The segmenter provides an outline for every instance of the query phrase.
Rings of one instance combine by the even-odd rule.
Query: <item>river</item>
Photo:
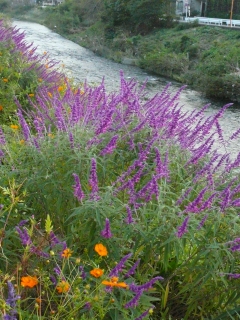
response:
[[[80,83],[86,80],[88,83],[99,84],[104,76],[106,87],[109,90],[117,90],[119,85],[119,71],[122,70],[127,79],[135,78],[139,83],[144,83],[147,78],[148,82],[147,88],[149,96],[161,91],[171,81],[170,91],[175,92],[183,85],[168,79],[150,74],[139,68],[134,66],[130,66],[117,63],[98,56],[89,50],[80,46],[73,42],[66,39],[42,25],[35,23],[13,20],[13,26],[25,32],[25,38],[28,43],[33,43],[33,46],[37,48],[38,53],[48,52],[51,58],[60,62],[64,67],[64,72],[69,77],[73,78],[75,82]],[[209,100],[202,96],[199,92],[187,88],[181,93],[180,100],[183,110],[188,110],[199,109],[208,103],[212,103],[206,112],[206,115],[213,114],[227,102]],[[240,126],[240,104],[234,103],[232,107],[228,108],[220,122],[226,139],[232,135]],[[233,157],[238,154],[240,142],[240,137],[226,147]],[[224,152],[223,146],[220,145],[216,146]]]

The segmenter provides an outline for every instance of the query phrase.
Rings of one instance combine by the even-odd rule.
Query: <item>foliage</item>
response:
[[[239,231],[240,182],[238,175],[240,156],[232,158],[230,154],[219,152],[214,143],[225,145],[229,142],[225,140],[219,121],[228,105],[208,116],[204,115],[207,107],[191,112],[183,112],[178,99],[184,87],[172,94],[169,85],[160,93],[148,99],[143,88],[132,80],[127,81],[121,72],[119,92],[107,93],[103,82],[93,88],[87,84],[75,86],[59,72],[46,68],[45,61],[31,55],[31,47],[27,46],[14,30],[1,26],[1,43],[8,39],[19,57],[25,56],[26,63],[31,62],[36,73],[40,72],[44,85],[37,86],[34,99],[29,99],[27,104],[15,99],[17,112],[14,124],[6,123],[0,130],[1,175],[0,180],[0,239],[2,254],[0,260],[0,291],[2,318],[17,317],[37,319],[70,319],[74,317],[84,319],[157,319],[227,319],[229,314],[237,315],[239,306]],[[182,54],[182,61],[193,41],[190,35],[181,38],[176,47]],[[165,55],[172,42],[165,43],[161,53],[157,52],[153,42],[155,65],[160,60],[167,66]],[[180,74],[178,55],[174,52],[171,57],[177,62],[171,67],[172,72]],[[239,136],[239,129],[228,139],[233,140]],[[11,46],[4,53],[7,57]],[[216,54],[210,48],[208,54]],[[133,40],[140,41],[141,37]]]

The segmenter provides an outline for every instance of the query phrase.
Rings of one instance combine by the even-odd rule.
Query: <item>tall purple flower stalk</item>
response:
[[[125,264],[127,261],[132,255],[132,253],[130,253],[128,254],[122,258],[118,264],[110,271],[109,275],[110,279],[112,277],[117,277],[120,272],[122,272],[123,268],[124,268]]]
[[[177,237],[180,238],[187,232],[187,228],[189,220],[190,217],[188,215],[184,220],[182,224],[182,225],[179,226],[177,231],[176,234]]]
[[[140,259],[138,259],[134,264],[124,276],[126,278],[128,278],[134,274],[140,262]]]
[[[91,168],[89,182],[89,186],[91,187],[91,191],[90,198],[91,200],[95,200],[96,201],[100,199],[99,195],[98,194],[98,183],[97,172],[96,161],[93,157],[91,160]]]
[[[105,227],[101,232],[101,236],[107,239],[111,238],[112,236],[112,234],[110,228],[110,223],[108,218],[107,217],[105,223]]]
[[[75,185],[73,186],[74,190],[74,195],[80,202],[84,199],[85,195],[82,189],[79,177],[77,174],[73,173],[73,176],[75,181]]]
[[[124,221],[127,223],[125,224],[130,224],[134,223],[134,220],[132,216],[132,212],[130,207],[128,206],[126,206],[127,214],[127,216]]]
[[[14,287],[10,280],[7,282],[8,288],[8,298],[6,299],[6,303],[11,309],[8,314],[5,314],[3,318],[5,320],[17,320],[18,318],[17,319],[16,303],[21,297],[18,295],[16,295]]]
[[[116,136],[113,136],[109,142],[105,147],[100,153],[101,156],[108,154],[111,154],[116,147],[117,142],[118,138],[118,135],[114,135]]]

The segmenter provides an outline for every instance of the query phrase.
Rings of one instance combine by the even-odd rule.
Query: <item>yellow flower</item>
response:
[[[54,135],[51,133],[48,134],[48,135],[50,138],[54,138]]]
[[[107,256],[108,254],[107,248],[102,244],[100,243],[101,244],[96,244],[94,248],[95,251],[101,256]]]
[[[56,288],[56,289],[58,292],[59,293],[65,293],[69,291],[70,287],[69,283],[65,281],[61,281]]]
[[[26,277],[22,277],[21,280],[21,286],[23,287],[27,287],[32,288],[38,284],[38,280],[36,276],[32,277],[33,276],[24,276]]]
[[[92,270],[91,269],[90,274],[96,278],[98,278],[102,276],[104,272],[102,269],[96,268]]]
[[[44,50],[43,55],[46,55],[48,53],[45,51]]]
[[[63,86],[59,86],[58,89],[59,93],[60,92],[64,90],[64,87]]]
[[[16,130],[20,127],[17,125],[10,125],[11,128],[15,130]]]
[[[107,285],[105,286],[115,287],[128,288],[128,285],[124,282],[118,282],[118,277],[113,277],[109,280],[111,281],[105,281],[107,280],[102,281],[102,284]]]
[[[68,248],[64,249],[61,255],[62,257],[67,258],[71,257],[73,251]]]
[[[51,99],[52,97],[52,93],[50,92],[48,92],[48,95]]]
[[[42,82],[42,78],[38,78],[38,81],[41,82]]]
[[[25,141],[26,140],[22,139],[19,141],[22,146],[25,142]]]
[[[4,106],[0,105],[0,111],[3,111],[3,107]]]
[[[34,97],[34,93],[31,93],[27,95],[30,97]]]
[[[3,80],[5,83],[9,81],[8,80],[7,78],[3,78]]]

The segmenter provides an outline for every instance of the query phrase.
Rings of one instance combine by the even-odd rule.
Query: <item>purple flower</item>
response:
[[[229,276],[229,278],[236,279],[240,278],[240,274],[236,274],[231,273],[227,274]]]
[[[54,246],[59,245],[61,246],[63,250],[67,248],[67,245],[65,241],[60,241],[56,235],[55,235],[53,231],[51,231],[49,236],[50,238],[50,242],[51,248],[56,247]]]
[[[149,310],[152,308],[150,308],[144,312],[138,317],[134,320],[141,320],[146,316],[149,314]]]
[[[30,249],[30,253],[31,252],[39,256],[39,257],[48,258],[49,258],[50,255],[48,253],[44,252],[40,249],[37,247],[33,245],[31,245]]]
[[[208,217],[208,215],[205,215],[201,221],[200,222],[197,228],[197,230],[200,230],[203,226]]]
[[[176,235],[179,239],[180,238],[187,232],[187,228],[188,222],[190,217],[188,215],[184,220],[181,226],[178,227],[178,232],[177,230]]]
[[[55,277],[56,276],[50,275],[50,280],[53,284],[55,287],[57,285],[57,281]]]
[[[116,276],[114,277],[118,276],[118,273],[121,272],[126,262],[132,255],[132,253],[130,253],[128,254],[121,259],[119,263],[114,267],[116,268],[113,268],[109,274],[109,276],[110,278]]]
[[[25,220],[21,220],[18,225],[20,227],[25,225],[28,221],[27,219]]]
[[[136,270],[136,269],[138,266],[140,262],[140,259],[138,259],[134,264],[125,275],[124,277],[127,278],[134,274]]]
[[[26,121],[23,116],[22,111],[19,109],[17,113],[19,120],[20,126],[21,124],[23,134],[26,141],[28,141],[30,137],[30,130],[28,125]]]
[[[124,221],[128,224],[130,224],[134,223],[133,217],[132,216],[132,212],[129,206],[126,206],[127,213],[127,217]]]
[[[59,277],[61,274],[61,270],[58,266],[54,268],[53,270]]]
[[[91,192],[90,199],[96,201],[100,199],[100,197],[98,195],[98,183],[97,174],[96,161],[93,157],[91,160],[91,168],[90,175],[89,184],[91,188]]]
[[[144,291],[138,291],[134,297],[127,303],[126,303],[124,307],[127,308],[134,308],[138,305],[140,297],[142,296],[143,292]]]
[[[20,299],[20,296],[18,295],[16,295],[13,284],[9,281],[7,282],[8,286],[8,298],[6,300],[6,304],[10,306],[11,307],[11,311],[10,309],[9,314],[6,314],[3,319],[8,320],[17,320],[17,312],[15,308],[16,308],[16,301]]]
[[[90,310],[91,308],[91,303],[90,302],[86,302],[86,304],[84,306],[85,309]]]
[[[85,196],[81,186],[80,180],[77,174],[73,173],[73,176],[75,181],[75,185],[73,186],[74,190],[74,196],[79,200],[77,201],[82,201]]]
[[[0,129],[0,144],[4,145],[5,143],[6,145],[6,142],[4,134],[1,128]]]
[[[32,242],[27,230],[25,229],[21,230],[17,225],[16,228],[15,228],[19,235],[21,241],[24,246],[30,245]]]
[[[114,135],[116,136],[113,136],[109,142],[105,147],[100,153],[100,155],[102,155],[111,154],[116,147],[117,139],[118,141],[118,135]]]
[[[84,267],[83,266],[79,266],[79,270],[81,273],[81,277],[83,280],[86,279],[86,274],[84,270]]]
[[[105,227],[101,232],[101,236],[107,239],[111,238],[112,236],[112,234],[110,230],[110,223],[108,218],[106,218]]]
[[[142,285],[135,285],[134,283],[130,284],[129,289],[134,292],[138,292],[141,291],[141,292],[149,290],[151,288],[152,288],[153,285],[156,281],[163,280],[165,279],[160,276],[156,276],[158,277],[155,277],[146,283]]]

